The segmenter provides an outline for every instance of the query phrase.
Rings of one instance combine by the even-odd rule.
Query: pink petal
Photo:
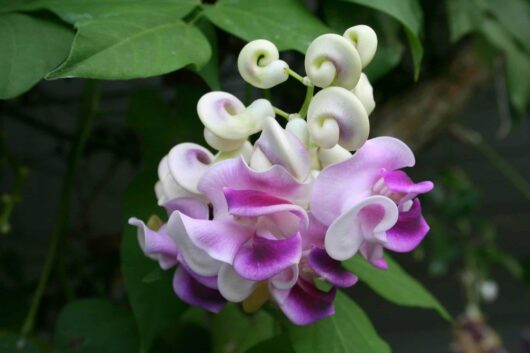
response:
[[[166,210],[169,217],[174,211],[179,211],[184,214],[190,217],[198,219],[208,219],[209,212],[208,207],[206,203],[198,199],[189,197],[183,197],[170,200],[163,204],[163,206]]]
[[[383,270],[387,270],[388,268],[387,262],[384,258],[383,245],[378,243],[368,242],[364,242],[361,247],[360,251],[363,257],[371,264],[375,267]]]
[[[300,183],[293,177],[289,173],[286,169],[280,166],[273,166],[269,170],[262,172],[252,171],[241,157],[220,162],[211,167],[205,174],[201,180],[198,188],[212,203],[215,215],[220,215],[228,213],[228,207],[223,191],[225,187],[236,189],[253,190],[267,192],[275,196],[289,201],[295,204],[306,204],[310,195],[311,185],[308,183]]]
[[[384,182],[388,189],[392,192],[405,194],[407,200],[414,199],[417,195],[422,194],[429,192],[433,189],[434,185],[431,181],[425,181],[417,183],[414,183],[406,173],[400,170],[390,171],[384,169],[380,172]]]
[[[370,195],[374,184],[380,176],[381,169],[394,170],[414,165],[415,159],[413,154],[409,147],[399,140],[391,137],[378,137],[369,140],[350,158],[343,162],[331,165],[322,171],[315,182],[311,200],[311,206],[315,217],[328,226],[340,215],[362,199]]]
[[[254,281],[260,281],[269,279],[282,271],[299,262],[301,257],[301,235],[298,233],[287,239],[277,240],[273,240],[255,236],[248,246],[242,247],[234,259],[234,268],[236,272],[246,279]]]
[[[186,190],[192,193],[198,193],[197,184],[202,176],[213,162],[215,157],[205,148],[199,145],[192,143],[181,143],[172,148],[168,155],[168,164],[171,174],[177,183]]]
[[[173,280],[173,288],[178,297],[183,301],[191,305],[200,307],[214,313],[220,312],[226,303],[224,299],[217,290],[204,286],[193,278],[183,267],[179,267],[176,271]]]
[[[388,249],[397,252],[408,252],[413,250],[418,246],[429,231],[429,227],[422,215],[420,200],[414,199],[412,208],[407,212],[400,212],[397,223],[387,233],[387,242],[384,246]]]
[[[316,274],[326,280],[333,285],[344,288],[353,286],[358,280],[356,276],[342,267],[340,261],[335,260],[330,257],[329,256],[324,249],[315,248],[309,253],[308,260],[311,267]]]

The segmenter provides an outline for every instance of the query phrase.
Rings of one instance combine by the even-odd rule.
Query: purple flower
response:
[[[408,252],[417,247],[429,229],[421,213],[421,205],[416,196],[431,191],[434,185],[429,181],[414,183],[400,168],[414,166],[415,160],[412,152],[402,141],[389,137],[381,137],[368,140],[352,157],[340,163],[329,166],[321,172],[314,185],[311,202],[311,209],[315,217],[323,224],[329,226],[325,238],[325,248],[329,255],[336,260],[346,260],[360,251],[365,258],[379,268],[387,268],[383,256],[383,248],[398,252]]]

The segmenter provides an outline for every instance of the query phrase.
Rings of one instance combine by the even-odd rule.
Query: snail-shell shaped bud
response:
[[[207,129],[220,138],[227,140],[245,140],[251,135],[260,131],[262,128],[264,118],[268,116],[274,117],[275,115],[273,108],[269,101],[264,99],[258,99],[245,108],[244,104],[237,98],[229,93],[216,91],[218,92],[210,92],[202,96],[199,101],[197,107],[197,111],[200,119]]]
[[[209,168],[215,159],[211,152],[199,145],[192,143],[181,143],[172,148],[168,155],[168,165],[170,172],[177,184],[185,190],[194,194],[201,194],[197,189],[197,185],[202,176]]]
[[[166,202],[176,198],[185,197],[193,197],[194,194],[186,190],[181,186],[177,182],[171,173],[168,163],[168,156],[163,157],[158,166],[158,176],[159,180],[155,185],[155,193],[157,197],[158,204],[161,205],[165,204]]]
[[[285,70],[289,65],[285,62],[279,59],[279,53],[277,48],[271,41],[260,39],[250,42],[244,46],[239,55],[237,64],[240,74],[244,80],[253,86],[263,89],[267,89],[275,86],[287,80],[289,76]]]
[[[363,68],[367,66],[371,61],[376,53],[378,41],[377,36],[375,32],[371,27],[364,25],[357,25],[346,30],[343,36],[351,41],[357,50],[360,57]]]
[[[226,152],[231,152],[237,150],[243,146],[246,140],[247,139],[233,140],[225,139],[215,134],[206,127],[204,130],[204,137],[209,146],[219,151]]]
[[[329,149],[323,148],[318,149],[318,157],[321,164],[322,169],[330,165],[338,163],[343,161],[351,157],[353,155],[349,151],[337,144],[333,147]]]
[[[261,136],[256,142],[254,148],[250,161],[250,167],[256,170],[261,171],[269,169],[272,165],[280,165],[284,167],[296,178],[301,181],[305,180],[309,174],[310,170],[310,159],[306,149],[302,142],[292,133],[283,129],[274,118],[269,117],[265,119],[264,126]]]
[[[310,143],[310,138],[309,131],[307,126],[307,122],[303,119],[298,116],[296,117],[292,117],[288,122],[285,129],[293,134],[303,143],[305,147],[309,147]]]
[[[349,89],[353,89],[359,79],[362,68],[360,56],[351,41],[342,36],[335,34],[325,34],[316,38],[310,45],[307,50],[305,58],[305,67],[306,73],[313,84],[319,87],[340,86]]]
[[[357,97],[361,102],[366,110],[368,115],[372,113],[376,105],[373,94],[373,89],[369,81],[367,76],[363,73],[362,73],[358,83],[352,91]]]
[[[313,98],[309,106],[307,119],[308,123],[309,131],[314,142],[319,146],[323,148],[333,148],[337,143],[349,151],[353,151],[357,149],[367,140],[369,132],[369,122],[367,112],[358,98],[350,91],[340,87],[328,87],[318,92]]]

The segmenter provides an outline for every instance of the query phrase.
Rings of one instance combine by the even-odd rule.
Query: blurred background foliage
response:
[[[222,89],[234,93],[247,102],[264,94],[288,112],[297,110],[306,93],[292,80],[263,93],[244,85],[234,69],[237,54],[246,41],[263,37],[274,42],[294,70],[303,74],[303,53],[313,38],[327,32],[341,33],[353,24],[370,24],[379,35],[378,53],[366,71],[374,87],[378,107],[371,119],[372,135],[391,135],[404,139],[423,158],[448,138],[477,153],[517,198],[518,206],[528,216],[530,193],[528,170],[518,171],[500,150],[515,135],[529,141],[527,116],[530,93],[530,4],[524,0],[308,0],[224,0],[214,1],[184,0],[0,0],[0,148],[1,192],[0,233],[0,352],[52,352],[147,352],[269,352],[281,345],[288,352],[389,352],[389,346],[379,338],[362,310],[344,295],[336,305],[346,307],[360,321],[374,345],[326,346],[326,336],[355,332],[348,318],[338,315],[339,327],[323,324],[309,331],[279,330],[268,311],[249,317],[233,306],[214,318],[179,302],[172,293],[170,275],[159,270],[139,252],[132,227],[124,227],[124,221],[131,213],[144,219],[158,212],[152,189],[159,159],[176,143],[184,141],[204,143],[194,104],[205,91]],[[500,340],[491,339],[497,346],[482,348],[480,341],[494,336],[473,313],[486,311],[483,303],[495,299],[495,281],[509,272],[519,283],[530,283],[529,240],[520,244],[518,254],[505,245],[510,234],[501,234],[482,206],[495,191],[478,189],[472,176],[449,158],[451,165],[427,171],[437,186],[426,206],[432,230],[425,245],[415,253],[417,262],[405,264],[415,274],[447,277],[460,290],[440,291],[441,300],[455,316],[462,312],[473,324],[456,320],[453,352],[493,352],[493,348],[503,349]],[[476,94],[491,88],[495,109],[477,132],[458,120]],[[419,307],[416,296],[410,300],[385,288],[391,302]],[[372,293],[354,289],[350,293],[359,304],[371,301]],[[483,335],[464,336],[470,327]],[[425,307],[436,307],[427,296]],[[393,351],[400,352],[402,347],[391,343]],[[30,336],[30,340],[21,341],[20,334]],[[377,292],[379,283],[368,283]],[[446,352],[448,345],[433,348]]]

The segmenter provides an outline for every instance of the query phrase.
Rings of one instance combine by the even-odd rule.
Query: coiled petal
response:
[[[350,151],[356,150],[367,140],[369,132],[369,122],[367,113],[364,107],[360,101],[352,92],[340,87],[330,87],[322,90],[314,96],[309,106],[307,120],[310,133],[315,143],[321,147],[326,148],[331,148],[338,144]]]
[[[258,99],[246,108],[238,98],[228,93],[218,92],[210,92],[202,96],[197,105],[197,111],[200,119],[207,129],[222,139],[231,140],[242,140],[246,139],[251,135],[260,131],[262,128],[264,118],[268,116],[275,117],[273,108],[269,101],[262,99]]]
[[[238,60],[238,70],[244,80],[250,84],[258,88],[267,89],[275,86],[287,80],[288,76],[285,70],[289,65],[285,62],[279,59],[279,54],[278,50],[274,44],[267,40],[260,39],[250,42],[244,46],[239,55]]]
[[[369,116],[372,113],[376,105],[373,94],[373,89],[369,81],[367,76],[363,73],[362,73],[358,83],[352,91],[359,99],[363,105]]]
[[[309,46],[305,58],[305,67],[306,73],[313,84],[319,87],[340,86],[349,89],[353,89],[359,80],[362,68],[360,56],[350,40],[336,34],[325,34],[316,38]]]
[[[187,191],[195,194],[199,194],[197,187],[198,182],[202,176],[213,162],[215,157],[205,148],[199,145],[192,143],[181,143],[172,148],[168,155],[168,166],[171,174],[176,182]]]
[[[371,61],[376,53],[378,41],[377,36],[375,32],[371,27],[364,25],[358,25],[350,28],[346,30],[343,36],[351,41],[357,50],[360,57],[363,68],[367,66]]]
[[[242,147],[246,140],[247,139],[242,139],[232,140],[223,138],[217,135],[207,128],[205,127],[203,137],[204,135],[205,140],[208,144],[210,146],[215,149],[219,151],[227,152],[231,152],[237,150]]]

